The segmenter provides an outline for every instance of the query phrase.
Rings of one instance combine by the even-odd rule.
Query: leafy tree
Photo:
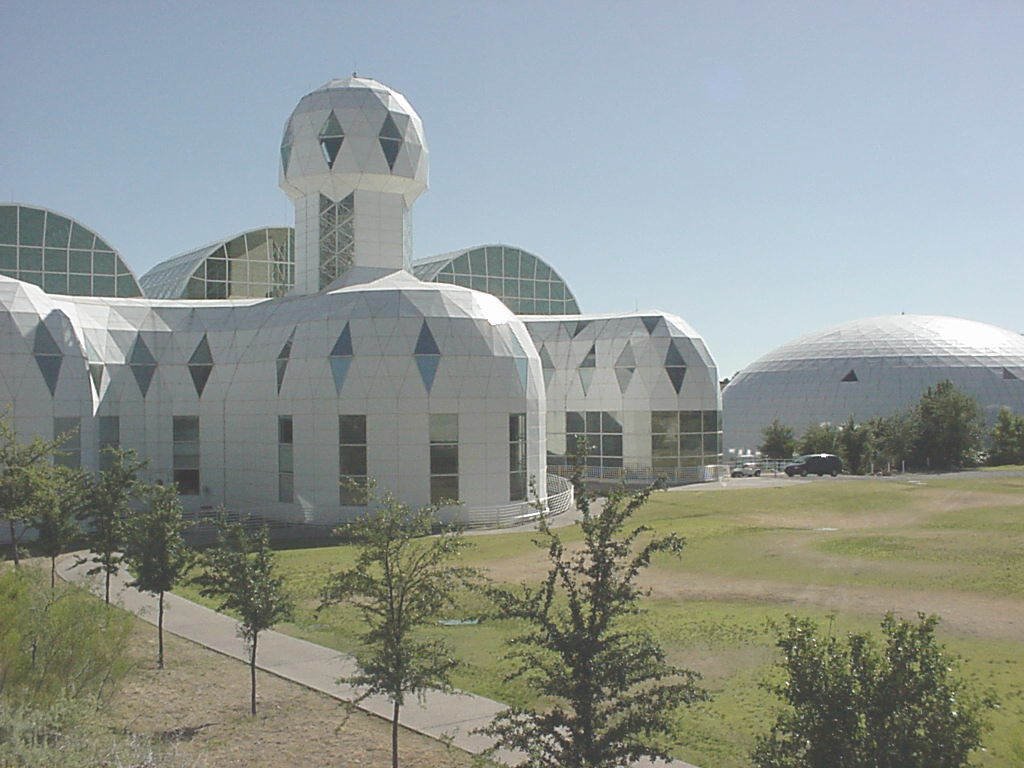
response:
[[[978,404],[974,399],[956,388],[948,379],[926,390],[916,408],[917,433],[916,450],[920,461],[930,468],[941,469],[959,468],[969,461],[981,446],[982,428]]]
[[[164,668],[163,620],[165,592],[170,591],[188,569],[192,559],[183,537],[186,527],[177,491],[173,486],[153,485],[146,490],[146,505],[133,515],[127,532],[124,559],[136,578],[129,585],[158,596],[158,668]]]
[[[650,632],[630,621],[639,611],[643,592],[635,582],[656,553],[680,554],[685,542],[675,535],[650,539],[645,526],[622,530],[632,516],[647,501],[650,489],[631,494],[622,489],[612,492],[598,512],[591,511],[591,496],[582,486],[579,466],[573,478],[581,515],[582,548],[568,551],[558,534],[542,523],[538,545],[546,549],[551,568],[540,586],[491,590],[501,617],[523,621],[530,629],[513,640],[508,658],[516,665],[507,679],[523,678],[537,694],[555,702],[548,710],[514,707],[498,715],[483,732],[496,737],[498,746],[519,750],[529,757],[524,765],[534,768],[612,768],[646,757],[666,758],[658,739],[672,733],[675,708],[704,698],[695,673],[672,666]]]
[[[71,546],[81,535],[78,519],[88,505],[88,482],[84,473],[79,470],[66,467],[42,464],[30,470],[36,490],[30,505],[31,511],[29,522],[36,532],[36,538],[32,548],[41,555],[50,558],[50,573],[51,589],[56,585],[56,558],[62,553],[69,550]]]
[[[798,449],[801,454],[828,453],[834,454],[838,452],[839,438],[839,429],[830,423],[826,422],[819,424],[812,424],[807,427],[798,443]]]
[[[903,467],[905,462],[912,458],[916,436],[916,423],[913,411],[896,413],[886,417],[876,417],[868,421],[867,425],[872,434],[871,444],[873,459],[876,465],[884,465],[888,467]]]
[[[1006,464],[1019,464],[1024,463],[1024,416],[1016,414],[1005,407],[1001,409],[990,435],[991,441],[991,449],[989,459],[990,464],[996,466]]]
[[[938,618],[919,614],[917,623],[897,619],[889,613],[882,623],[884,647],[880,649],[869,634],[850,634],[844,643],[832,635],[822,636],[812,620],[789,617],[788,626],[779,634],[778,647],[783,651],[786,682],[768,687],[789,706],[778,717],[770,732],[758,739],[752,757],[757,768],[960,768],[967,765],[970,752],[979,746],[984,726],[984,711],[994,703],[970,694],[959,675],[956,663],[935,640],[934,631]]]
[[[361,636],[366,650],[356,657],[360,673],[344,681],[367,689],[365,695],[382,694],[392,702],[392,767],[398,767],[398,727],[400,710],[409,694],[421,696],[429,689],[451,690],[450,674],[457,663],[448,645],[441,641],[423,639],[417,631],[433,623],[441,611],[454,606],[458,590],[472,585],[476,572],[454,564],[466,544],[460,533],[446,529],[436,536],[430,536],[437,523],[435,507],[413,510],[386,493],[378,500],[371,493],[368,502],[376,508],[340,531],[360,548],[353,568],[332,574],[320,593],[320,610],[339,603],[354,605],[361,613],[368,630]]]
[[[239,618],[239,632],[249,652],[251,687],[251,715],[256,716],[256,667],[258,638],[261,632],[291,618],[294,605],[292,599],[285,593],[283,577],[275,574],[274,554],[270,546],[268,532],[265,526],[251,535],[243,525],[228,520],[223,512],[216,522],[217,532],[217,544],[200,555],[201,572],[192,581],[199,585],[202,596],[221,599],[217,610],[234,612]]]
[[[872,448],[873,435],[869,425],[860,425],[855,422],[852,414],[840,430],[838,441],[840,454],[845,462],[848,471],[852,474],[863,474],[867,469],[867,465],[870,459]]]
[[[86,515],[89,525],[86,535],[87,545],[93,557],[80,559],[76,565],[92,562],[94,566],[87,571],[88,576],[104,573],[104,601],[109,604],[111,577],[119,573],[128,521],[131,513],[131,502],[144,490],[138,479],[138,474],[147,463],[137,460],[134,451],[108,447],[105,452],[110,459],[109,464],[90,485],[90,502]]]
[[[51,441],[46,441],[37,437],[27,444],[19,442],[16,432],[4,413],[0,418],[0,514],[8,520],[10,534],[12,558],[16,567],[20,562],[18,527],[27,524],[33,512],[33,499],[40,489],[38,476],[34,476],[30,471],[51,457],[64,440],[63,436]]]
[[[760,447],[760,451],[769,459],[788,459],[792,457],[796,447],[796,442],[793,431],[790,427],[784,425],[776,418],[766,427],[762,431],[762,436],[764,441]]]

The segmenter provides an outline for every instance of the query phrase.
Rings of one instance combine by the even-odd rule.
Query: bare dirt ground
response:
[[[113,702],[111,721],[135,733],[163,742],[178,758],[175,764],[197,768],[390,768],[390,723],[359,711],[350,713],[336,700],[270,675],[258,673],[258,717],[249,716],[249,674],[246,665],[176,637],[166,635],[166,669],[156,670],[156,630],[139,620],[132,639],[132,652],[139,660],[139,667]],[[402,766],[427,766],[439,768],[469,768],[473,758],[457,749],[449,749],[439,742],[403,729],[399,739]]]

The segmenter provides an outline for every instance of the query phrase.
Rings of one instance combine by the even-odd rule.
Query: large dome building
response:
[[[1024,335],[984,323],[952,317],[923,315],[890,315],[857,320],[805,335],[772,351],[740,371],[723,391],[726,448],[738,451],[756,450],[763,440],[762,430],[776,418],[799,435],[808,425],[829,422],[837,425],[852,415],[859,421],[877,416],[887,416],[915,404],[927,388],[947,379],[976,399],[987,419],[993,420],[1003,406],[1024,414]]]

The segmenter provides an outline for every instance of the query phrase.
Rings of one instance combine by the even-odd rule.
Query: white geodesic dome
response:
[[[810,424],[843,422],[852,414],[858,421],[876,416],[886,416],[915,404],[926,388],[946,379],[975,398],[990,422],[1003,406],[1024,414],[1024,335],[996,326],[960,318],[924,315],[893,315],[861,319],[809,334],[775,349],[738,373],[723,392],[726,448],[755,450],[762,441],[762,430],[776,418],[799,434]]]

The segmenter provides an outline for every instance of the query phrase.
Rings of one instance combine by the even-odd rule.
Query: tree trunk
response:
[[[110,584],[111,576],[110,571],[105,569],[105,602],[108,606],[110,602]]]
[[[56,571],[56,556],[51,556],[51,590],[55,589]]]
[[[396,701],[393,706],[392,735],[392,768],[399,768],[398,749],[399,719],[400,704]]]
[[[159,595],[158,624],[158,668],[163,670],[164,666],[163,630],[164,598],[164,592],[160,590]]]
[[[255,716],[257,711],[256,704],[256,666],[257,646],[258,632],[253,635],[250,660],[251,692],[251,715]]]
[[[15,521],[11,518],[9,522],[11,542],[11,547],[13,562],[15,567],[19,567],[20,562],[16,536]]]

